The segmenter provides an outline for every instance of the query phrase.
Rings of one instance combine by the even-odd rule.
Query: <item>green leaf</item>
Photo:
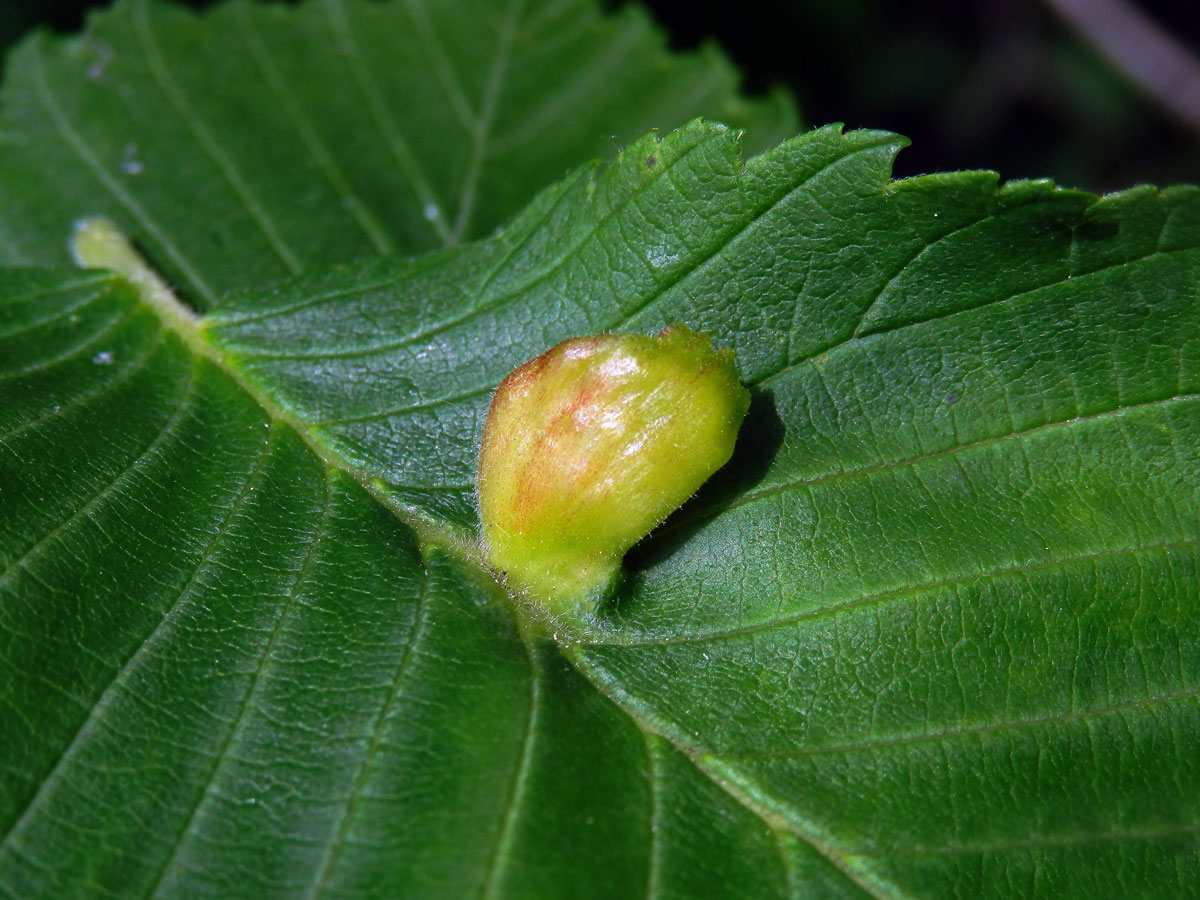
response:
[[[308,424],[310,434],[387,483],[404,502],[468,526],[471,453],[491,384],[512,364],[569,334],[694,322],[737,351],[744,379],[758,388],[757,410],[724,482],[713,485],[640,549],[629,584],[597,631],[566,650],[577,666],[651,732],[664,737],[742,801],[779,818],[884,895],[900,892],[1002,894],[1007,877],[1072,887],[1092,868],[1146,888],[1169,883],[1195,827],[1194,790],[1200,767],[1174,757],[1194,733],[1200,634],[1194,620],[1200,465],[1200,308],[1197,304],[1200,191],[1140,189],[1101,200],[1030,181],[1003,186],[984,172],[887,183],[894,136],[822,129],[741,165],[734,139],[718,126],[691,125],[658,143],[652,136],[631,147],[593,183],[586,172],[550,192],[490,244],[412,265],[371,264],[333,300],[322,277],[235,300],[212,316],[209,332],[230,363]],[[385,298],[445,296],[446,316],[419,325],[419,311]]]
[[[1196,896],[1199,879],[1200,596],[1200,190],[1141,188],[1104,198],[972,172],[890,182],[890,163],[903,141],[888,133],[821,128],[748,160],[728,128],[695,122],[665,137],[641,137],[604,168],[585,167],[545,190],[493,238],[410,260],[390,258],[324,269],[267,289],[240,256],[208,256],[205,271],[246,287],[195,323],[142,273],[10,268],[0,279],[0,895],[212,897],[977,897]],[[733,348],[754,402],[730,465],[626,559],[626,583],[597,616],[542,635],[477,562],[472,461],[489,391],[508,370],[566,336],[609,330],[648,332],[678,320]],[[174,51],[182,58],[213,52],[201,30]],[[30,190],[12,171],[0,165],[0,192]],[[83,209],[59,210],[60,242]],[[31,131],[21,153],[50,152]],[[310,13],[254,10],[290,23]]]
[[[797,130],[790,100],[778,91],[758,101],[736,95],[736,73],[712,46],[690,56],[669,55],[645,12],[633,6],[603,17],[595,0],[476,0],[469,2],[310,0],[293,9],[229,1],[201,15],[150,0],[135,0],[96,16],[87,35],[69,41],[32,38],[11,56],[0,132],[0,176],[6,188],[0,215],[0,264],[67,263],[63,221],[103,214],[119,224],[197,307],[207,310],[227,290],[264,285],[309,268],[385,253],[415,253],[484,235],[525,205],[532,194],[591,156],[604,156],[652,127],[670,129],[701,113],[747,129],[753,147],[765,148]]]

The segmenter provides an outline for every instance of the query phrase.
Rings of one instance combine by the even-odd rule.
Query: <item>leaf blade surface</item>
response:
[[[199,15],[156,0],[132,0],[95,17],[86,36],[65,41],[36,36],[14,52],[6,81],[5,130],[19,137],[0,145],[0,169],[6,184],[0,227],[0,263],[56,265],[67,262],[61,222],[104,214],[128,232],[193,305],[208,310],[227,290],[268,284],[307,269],[382,254],[414,254],[485,235],[523,206],[532,194],[587,157],[611,154],[610,135],[624,134],[627,141],[651,127],[671,128],[702,112],[746,127],[763,148],[796,128],[793,106],[779,91],[758,101],[739,97],[735,72],[712,47],[690,55],[669,54],[645,13],[633,7],[605,17],[591,1],[373,4],[359,0],[312,0],[295,8],[230,1]]]
[[[289,265],[342,257],[342,234],[301,260],[298,241],[254,218],[280,201],[281,183],[243,167],[251,151],[178,114],[226,201],[241,194],[240,226],[259,236],[207,271],[246,289],[213,308],[197,336],[172,334],[123,280],[93,272],[15,269],[0,272],[0,659],[5,667],[0,890],[14,896],[561,896],[946,897],[1190,895],[1196,870],[1197,592],[1200,201],[1194,189],[1139,189],[1104,198],[972,172],[890,182],[890,160],[903,141],[886,133],[820,129],[747,161],[728,130],[701,123],[635,142],[604,169],[584,168],[548,188],[494,238],[422,257],[330,267],[264,290]],[[627,583],[598,616],[539,639],[471,558],[473,452],[489,390],[509,369],[567,335],[616,328],[650,331],[679,318],[733,347],[756,400],[734,463],[630,557]],[[211,37],[156,5],[129,4],[120,27],[178,30],[134,46],[164,109],[195,102],[184,46],[211,55]],[[439,55],[413,4],[429,80],[415,88],[442,97],[441,115],[466,118],[487,79],[454,85],[460,67]],[[361,40],[363,7],[330,5],[293,12],[231,5],[215,18],[332,16],[335,44]],[[386,62],[365,53],[348,75],[388,145]],[[54,260],[76,210],[49,203],[25,244]],[[228,65],[256,64],[284,122],[294,113],[252,49]],[[315,153],[303,178],[337,194],[337,179]],[[479,33],[500,34],[513,7],[488,7]],[[349,209],[347,246],[377,242]],[[453,185],[471,163],[469,147],[440,173]],[[17,95],[38,75],[27,55]],[[150,255],[179,278],[160,241]],[[113,142],[102,172],[125,151]]]

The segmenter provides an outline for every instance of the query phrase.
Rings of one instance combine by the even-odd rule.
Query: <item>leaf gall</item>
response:
[[[738,381],[731,349],[713,349],[708,336],[674,324],[653,338],[638,334],[588,336],[567,340],[514,370],[499,385],[489,410],[479,460],[478,487],[484,547],[490,565],[506,574],[507,587],[554,613],[580,614],[592,610],[618,571],[624,553],[685,501],[731,456],[736,436],[749,405],[749,393]]]

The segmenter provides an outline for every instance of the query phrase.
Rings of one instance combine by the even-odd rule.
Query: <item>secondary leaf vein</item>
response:
[[[268,244],[291,274],[298,274],[302,267],[278,228],[211,133],[192,108],[186,96],[170,75],[149,22],[146,0],[140,0],[133,7],[135,29],[155,79],[168,99],[172,107],[205,153],[215,165],[266,239]]]

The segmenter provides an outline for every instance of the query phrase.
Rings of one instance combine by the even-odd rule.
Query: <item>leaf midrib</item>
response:
[[[714,755],[697,746],[680,731],[658,718],[645,704],[606,677],[602,671],[591,666],[579,645],[560,647],[567,661],[600,693],[624,711],[646,740],[656,737],[666,741],[687,758],[694,768],[762,822],[774,834],[791,834],[812,848],[858,888],[877,900],[907,900],[906,895],[893,885],[884,886],[857,858],[839,851],[831,840],[813,823],[806,820],[795,809],[788,809],[788,814],[772,809],[766,799],[734,782],[713,763],[717,761]],[[744,778],[748,786],[753,785],[752,779]]]
[[[140,270],[115,273],[123,278],[137,297],[139,306],[147,308],[157,316],[164,330],[177,336],[194,357],[206,359],[229,378],[260,407],[272,422],[288,427],[329,467],[346,472],[371,496],[412,530],[423,544],[441,547],[463,562],[486,569],[474,539],[461,530],[457,532],[436,521],[405,506],[389,494],[382,482],[356,467],[336,453],[294,414],[283,408],[228,361],[224,354],[208,341],[206,334],[209,321],[195,316],[174,294],[161,278],[139,258]]]
[[[350,463],[321,439],[320,431],[283,407],[238,368],[235,357],[228,358],[208,340],[207,328],[221,323],[219,314],[200,320],[180,303],[148,267],[145,272],[123,273],[133,283],[139,302],[150,307],[169,332],[176,333],[195,357],[207,359],[234,382],[274,422],[289,428],[330,468],[344,471],[381,505],[412,530],[424,547],[441,547],[461,563],[488,573],[475,537],[464,530],[454,531],[448,526],[397,501],[385,484]],[[900,896],[893,885],[883,885],[872,872],[869,861],[843,853],[822,829],[789,805],[780,806],[745,773],[729,767],[666,722],[659,721],[644,705],[588,663],[582,646],[566,647],[559,643],[559,649],[592,686],[619,707],[648,741],[656,737],[675,747],[722,790],[777,834],[789,834],[809,845],[854,884],[872,896],[884,900]],[[707,256],[652,294],[650,303],[686,275],[699,270],[761,220],[762,216],[821,172],[845,160],[846,155],[840,155],[796,183],[792,183],[751,210],[741,228],[727,234]],[[531,750],[528,734],[512,794],[505,806],[505,825],[494,849],[483,891],[494,889],[507,857],[512,824],[520,816],[525,791],[519,789]],[[532,639],[538,635],[537,623],[529,616],[512,609],[527,648],[532,654]],[[329,865],[336,861],[336,843],[330,847]],[[649,304],[645,302],[624,317],[635,316]],[[539,675],[533,671],[530,685],[536,692]],[[199,814],[200,804],[193,809],[193,818]],[[493,590],[503,593],[492,578]]]
[[[291,429],[326,466],[346,472],[377,502],[413,531],[424,549],[440,548],[462,564],[481,571],[498,595],[509,598],[489,570],[475,536],[457,532],[392,498],[384,484],[346,461],[312,432],[299,418],[280,406],[226,359],[206,338],[207,321],[194,316],[148,266],[142,273],[121,272],[143,306],[148,307],[159,318],[165,331],[176,335],[193,355],[207,360],[227,376],[260,407],[272,422]],[[856,885],[877,900],[903,900],[895,889],[881,890],[873,876],[861,871],[809,824],[789,821],[786,816],[774,812],[706,763],[704,751],[691,745],[683,736],[646,715],[634,699],[598,677],[578,651],[556,642],[565,659],[599,691],[627,715],[646,739],[652,736],[665,740],[691,760],[694,766],[775,833],[786,832],[805,842]],[[528,653],[534,658],[534,643],[541,635],[541,624],[509,602],[509,608]],[[516,789],[506,805],[505,822],[516,821],[517,805],[523,802],[524,791]],[[504,855],[502,835],[488,871],[494,871]],[[538,671],[531,671],[531,689],[537,691]],[[522,751],[529,754],[529,734]],[[193,820],[202,803],[193,808]],[[176,844],[176,853],[183,845],[182,839]],[[494,881],[490,875],[484,889]]]
[[[878,900],[895,900],[903,895],[894,885],[881,882],[872,869],[871,857],[842,851],[823,829],[789,804],[781,804],[760,788],[756,779],[740,769],[736,761],[719,758],[655,714],[586,658],[586,644],[559,645],[559,650],[592,686],[620,708],[646,739],[660,738],[681,752],[693,766],[777,835],[789,834],[808,845],[861,890]],[[323,441],[317,429],[283,407],[238,368],[235,357],[229,359],[208,340],[207,328],[222,323],[218,315],[203,319],[196,317],[162,286],[171,299],[167,307],[136,279],[132,279],[140,304],[150,306],[168,331],[178,335],[192,354],[207,359],[234,382],[273,421],[293,430],[313,453],[329,467],[344,471],[381,505],[412,530],[425,548],[440,547],[460,562],[485,573],[499,596],[504,592],[491,577],[474,535],[451,527],[396,500],[386,484],[353,465]],[[505,835],[522,812],[524,790],[515,790],[505,805],[505,826],[495,846],[484,890],[494,889],[507,858]],[[539,635],[538,623],[509,605],[528,649],[532,654],[532,640]],[[1126,411],[1126,406],[1060,422],[1045,423],[1029,431],[1072,424],[1080,420],[1113,415]],[[1020,433],[989,438],[984,443],[1020,437]],[[798,486],[793,484],[771,489],[769,495]],[[529,740],[524,744],[522,769],[530,751]],[[956,446],[936,455],[959,452],[966,447]],[[1151,401],[1158,404],[1183,398],[1177,396]],[[532,689],[541,675],[531,671]],[[331,846],[331,865],[337,850]],[[750,217],[751,225],[762,213]],[[523,780],[519,770],[516,785]],[[760,498],[756,494],[742,502]],[[909,459],[894,465],[912,463]]]

